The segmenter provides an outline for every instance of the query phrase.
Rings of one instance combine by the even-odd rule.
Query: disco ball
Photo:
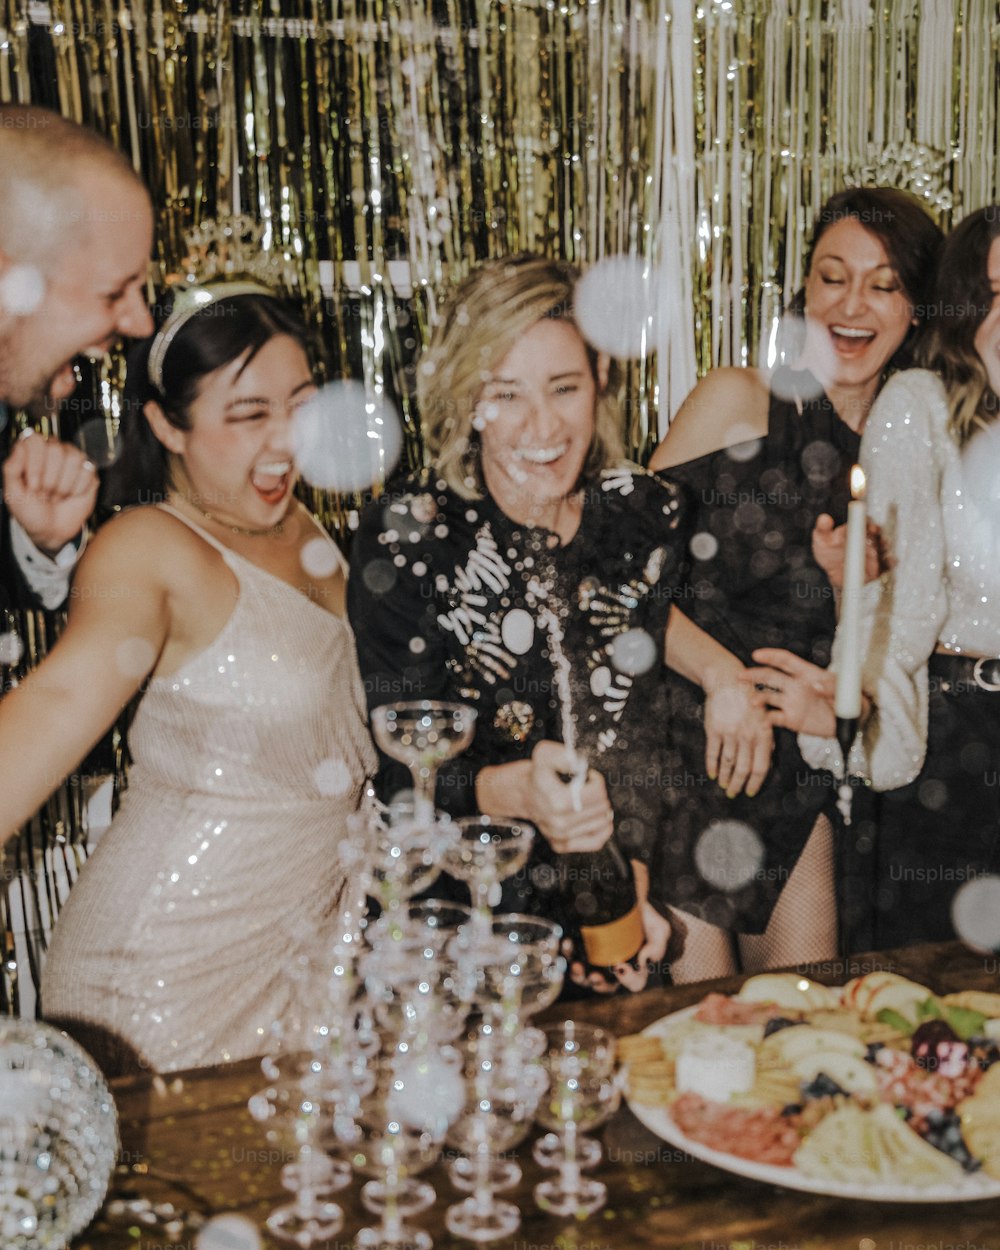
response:
[[[0,1244],[7,1250],[60,1250],[91,1222],[102,1204],[118,1153],[117,1112],[111,1095],[99,1070],[84,1050],[50,1025],[25,1020],[0,1020]]]

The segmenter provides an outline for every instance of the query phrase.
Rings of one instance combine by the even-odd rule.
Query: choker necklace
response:
[[[286,521],[285,516],[271,526],[260,528],[244,527],[220,519],[201,507],[191,499],[182,496],[187,503],[205,518],[220,526],[240,535],[252,537],[270,537],[277,536],[283,533]]]

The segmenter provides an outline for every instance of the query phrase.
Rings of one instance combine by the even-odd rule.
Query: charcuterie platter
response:
[[[638,1119],[677,1149],[736,1174],[798,1190],[890,1202],[954,1202],[1000,1197],[1000,994],[972,991],[940,997],[927,988],[889,971],[876,971],[838,987],[827,987],[798,974],[768,973],[750,978],[736,995],[709,994],[700,1003],[655,1022],[641,1034],[621,1040],[628,1103]]]

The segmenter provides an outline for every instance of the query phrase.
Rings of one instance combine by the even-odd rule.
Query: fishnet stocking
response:
[[[834,879],[834,834],[829,818],[821,814],[780,896],[765,932],[759,935],[739,935],[738,940],[743,971],[753,972],[768,968],[830,960],[837,954],[837,920]]]
[[[837,921],[834,885],[834,853],[833,828],[828,818],[821,814],[780,896],[765,932],[759,935],[733,934],[673,908],[669,911],[674,932],[670,970],[675,985],[732,975],[740,971],[755,972],[767,968],[829,960],[837,951]],[[679,953],[673,954],[679,942]]]

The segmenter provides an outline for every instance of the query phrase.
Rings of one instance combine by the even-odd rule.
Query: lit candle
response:
[[[860,466],[855,465],[851,472],[852,501],[848,505],[847,529],[840,614],[838,629],[839,638],[837,676],[835,695],[835,714],[838,719],[853,721],[859,719],[861,708],[862,647],[861,638],[862,594],[864,585],[866,534],[865,476]]]

